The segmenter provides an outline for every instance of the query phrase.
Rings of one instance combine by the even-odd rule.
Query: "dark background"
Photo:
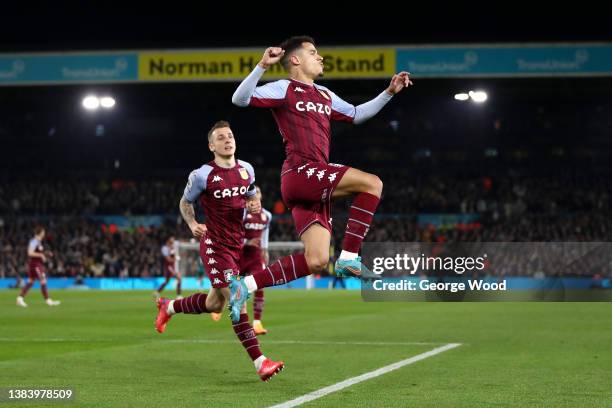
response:
[[[379,115],[361,126],[334,125],[331,161],[351,165],[380,175],[386,185],[379,215],[367,238],[374,241],[549,241],[604,241],[612,239],[610,184],[612,156],[612,77],[578,77],[515,79],[414,79],[415,86],[399,94]],[[238,157],[254,163],[268,209],[280,203],[279,174],[284,149],[271,115],[264,110],[234,108],[230,100],[237,83],[170,83],[162,84],[84,85],[0,88],[0,240],[3,248],[0,274],[13,274],[24,265],[24,247],[35,223],[49,227],[58,253],[73,253],[62,268],[66,274],[87,273],[88,265],[110,253],[119,266],[107,267],[109,275],[130,264],[130,275],[157,273],[159,247],[168,234],[188,237],[187,227],[176,223],[178,202],[188,173],[211,159],[205,140],[206,131],[218,119],[229,119],[238,140]],[[257,4],[249,13],[214,9],[176,15],[124,15],[95,4],[61,13],[43,6],[25,15],[3,14],[0,29],[0,52],[239,47],[257,47],[262,50],[293,34],[312,34],[320,45],[424,44],[612,41],[612,26],[601,9],[582,3],[559,15],[558,11],[568,7],[557,5],[540,14],[517,4],[508,9],[480,8],[478,12],[441,6],[437,13],[426,13],[406,5],[332,12],[319,5],[294,11]],[[169,217],[165,227],[139,236],[127,232],[106,237],[90,216],[104,214],[161,214]],[[345,100],[359,105],[385,89],[388,80],[321,80]],[[434,229],[417,224],[419,213],[479,214],[478,225]],[[89,92],[114,95],[118,105],[110,112],[85,112],[80,101]],[[272,228],[272,240],[296,240],[288,213],[280,212]],[[453,94],[471,89],[485,89],[490,99],[483,105],[455,102]],[[336,245],[340,243],[347,203],[339,202],[335,211]],[[84,244],[82,236],[95,237]]]

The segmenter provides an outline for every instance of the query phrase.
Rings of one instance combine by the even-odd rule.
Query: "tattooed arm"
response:
[[[184,220],[187,224],[195,237],[200,238],[204,236],[207,230],[205,224],[200,224],[196,221],[194,208],[192,203],[188,202],[184,197],[181,198],[179,206],[181,214]]]

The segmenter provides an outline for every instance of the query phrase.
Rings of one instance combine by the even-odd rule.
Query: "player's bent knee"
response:
[[[327,267],[329,260],[329,255],[325,254],[318,254],[306,254],[305,256],[307,264],[311,273],[321,272],[323,270]]]
[[[210,307],[207,306],[206,310],[211,313],[222,313],[223,311],[223,307],[220,306]]]
[[[229,299],[230,293],[229,286],[224,288],[211,288],[211,289],[206,299],[205,304],[207,311],[211,312],[220,313],[223,311],[226,301],[226,299]]]
[[[223,310],[225,305],[225,301],[220,299],[215,300],[217,301],[210,302],[206,302],[205,307],[206,305],[206,309],[208,312],[221,313]]]
[[[383,188],[383,183],[381,179],[377,176],[375,175],[371,175],[369,182],[369,189],[372,191],[367,191],[370,193],[379,197],[381,196]]]

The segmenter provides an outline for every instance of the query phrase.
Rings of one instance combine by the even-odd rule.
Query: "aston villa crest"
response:
[[[246,169],[244,168],[240,168],[239,170],[240,176],[241,174],[242,179],[247,180],[249,179],[249,175]]]

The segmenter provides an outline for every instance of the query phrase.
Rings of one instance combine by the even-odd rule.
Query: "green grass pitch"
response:
[[[77,394],[70,407],[146,407],[225,406],[262,407],[277,404],[424,352],[446,343],[462,343],[461,346],[305,404],[309,407],[361,406],[366,407],[523,407],[527,406],[588,407],[612,406],[612,303],[364,303],[357,291],[324,291],[268,290],[263,320],[270,333],[260,338],[263,352],[269,357],[286,361],[286,369],[267,384],[260,381],[247,355],[236,339],[226,313],[220,322],[213,322],[208,315],[176,315],[169,323],[167,331],[161,335],[154,331],[155,307],[149,292],[52,292],[63,304],[55,309],[44,305],[38,290],[29,293],[27,310],[15,306],[16,291],[0,291],[0,387],[72,387]],[[42,403],[0,403],[1,406],[40,407]]]

